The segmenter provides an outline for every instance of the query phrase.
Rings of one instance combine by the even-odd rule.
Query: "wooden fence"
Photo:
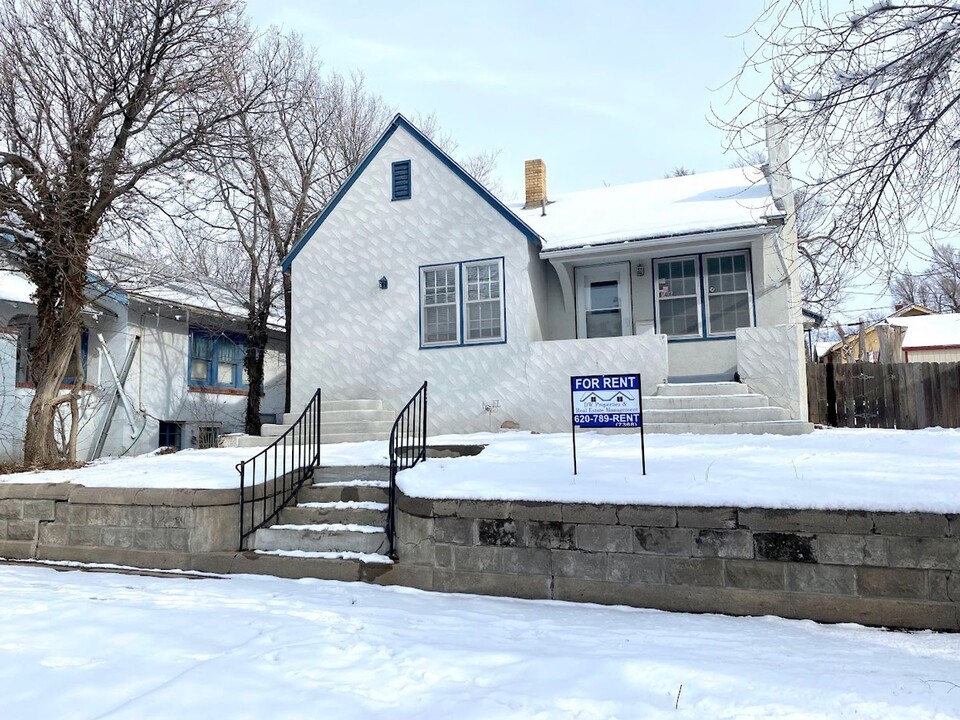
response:
[[[808,399],[810,422],[841,427],[862,427],[916,429],[936,426],[953,428],[960,427],[960,363],[867,363],[819,364],[807,363]]]

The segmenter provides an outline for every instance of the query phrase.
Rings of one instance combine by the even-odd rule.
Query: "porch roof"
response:
[[[543,252],[640,240],[764,226],[769,219],[782,217],[782,213],[776,207],[761,167],[746,167],[570,193],[556,197],[547,204],[545,216],[539,207],[523,209],[523,201],[509,203],[511,210],[543,238]]]

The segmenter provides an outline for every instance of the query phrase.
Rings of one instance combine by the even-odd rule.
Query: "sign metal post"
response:
[[[576,428],[625,428],[640,427],[642,473],[646,476],[645,447],[641,394],[641,382],[640,373],[632,374],[577,376],[571,376],[571,427],[573,451],[574,474],[577,475],[576,440]]]

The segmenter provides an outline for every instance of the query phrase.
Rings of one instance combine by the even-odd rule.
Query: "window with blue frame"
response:
[[[190,339],[189,385],[195,386],[243,389],[246,385],[243,363],[245,352],[245,339],[240,336],[222,333],[214,333],[200,328],[190,328]]]
[[[392,201],[410,199],[412,195],[411,170],[411,160],[405,160],[392,163]]]
[[[441,265],[420,267],[420,340],[422,348],[499,343],[506,343],[506,332],[504,295],[503,257],[482,260],[464,261]]]
[[[182,435],[183,423],[179,422],[175,422],[159,421],[159,442],[158,447],[172,447],[178,449],[182,449]]]
[[[18,338],[15,369],[16,375],[16,382],[27,385],[32,382],[30,374],[31,354],[38,332],[38,324],[36,316],[20,316],[12,318],[10,325],[18,329]],[[75,354],[71,355],[63,381],[63,385],[71,385],[75,383],[81,366],[86,377],[88,355],[89,335],[88,329],[84,328],[81,334],[81,357],[79,366]]]
[[[656,318],[659,331],[674,339],[728,338],[735,337],[737,328],[753,326],[753,299],[749,252],[738,250],[725,252],[658,259],[654,261],[656,292]]]

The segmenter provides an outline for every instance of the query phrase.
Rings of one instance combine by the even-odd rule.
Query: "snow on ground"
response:
[[[892,718],[908,720],[960,717],[960,634],[886,632],[853,625],[823,626],[807,621],[676,614],[650,610],[432,593],[352,583],[243,576],[195,579],[55,571],[47,568],[0,566],[0,685],[3,717],[77,719],[108,718],[360,718],[519,718],[528,719],[671,718]]]
[[[652,435],[646,437],[647,475],[642,477],[639,434],[610,436],[588,433],[577,434],[578,475],[573,475],[570,435],[511,434],[460,437],[459,442],[490,442],[479,456],[429,460],[400,475],[399,484],[407,495],[436,498],[519,499],[554,501],[824,509],[905,510],[960,513],[960,430],[931,429],[919,431],[832,429],[800,436],[690,435]]]
[[[0,475],[0,483],[70,483],[88,486],[105,487],[230,489],[239,487],[239,475],[235,465],[253,457],[259,448],[216,448],[205,450],[189,449],[170,454],[158,455],[154,453],[133,457],[106,457],[78,469],[20,473]],[[388,465],[386,442],[363,442],[328,445],[322,446],[322,462],[327,465]],[[297,448],[290,448],[290,467],[296,466],[293,457],[298,457]],[[307,458],[312,452],[312,446],[298,456]]]
[[[404,493],[419,497],[724,506],[960,512],[960,430],[933,429],[914,431],[829,429],[802,436],[746,435],[647,435],[647,476],[641,476],[639,435],[603,435],[583,431],[577,435],[579,475],[573,476],[570,434],[535,435],[521,432],[432,437],[431,444],[484,444],[488,447],[476,457],[433,458],[398,477]],[[91,486],[237,488],[236,463],[252,456],[256,449],[183,450],[176,454],[105,460],[81,469],[0,476],[0,482],[69,482]],[[320,459],[325,466],[387,464],[386,442],[323,445]]]

